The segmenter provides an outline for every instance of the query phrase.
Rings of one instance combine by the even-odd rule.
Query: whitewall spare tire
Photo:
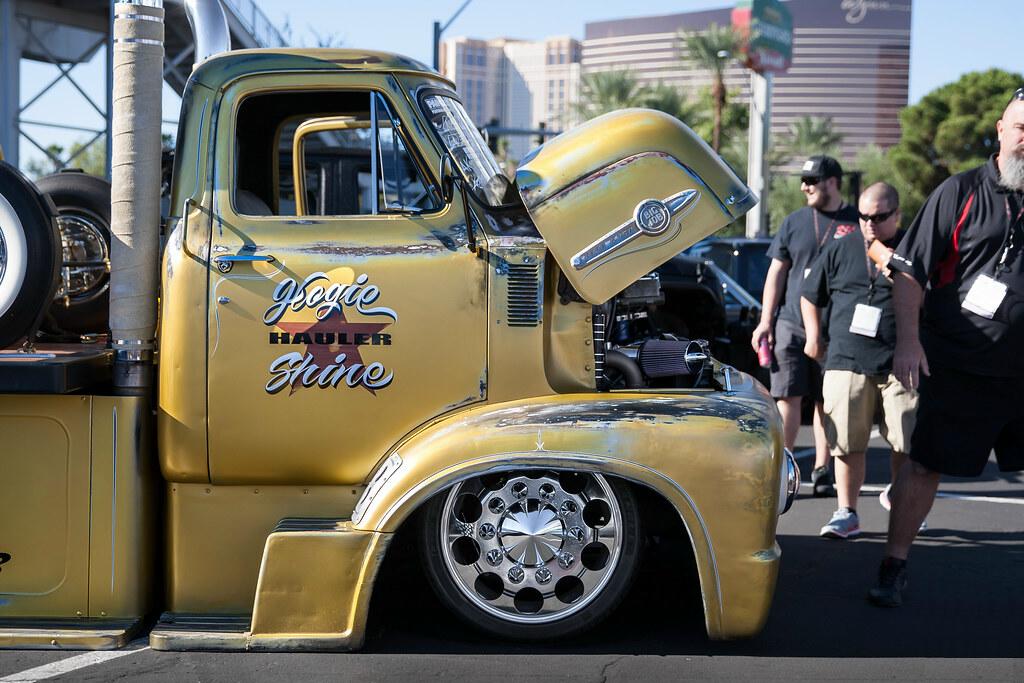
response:
[[[57,287],[61,260],[60,241],[54,208],[15,167],[0,160],[0,348],[6,348],[25,336],[39,321],[52,300]]]

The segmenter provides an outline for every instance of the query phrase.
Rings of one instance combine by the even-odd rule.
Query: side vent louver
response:
[[[540,323],[542,316],[542,303],[540,285],[540,264],[508,264],[508,299],[507,303],[508,313],[507,325],[515,327],[534,327]]]
[[[599,388],[604,387],[604,371],[606,352],[606,318],[605,314],[601,308],[594,306],[592,315],[594,358],[594,365],[596,384]]]

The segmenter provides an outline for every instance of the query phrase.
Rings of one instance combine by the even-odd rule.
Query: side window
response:
[[[275,93],[250,96],[241,103],[236,123],[237,162],[235,168],[234,205],[239,214],[293,216],[309,215],[328,216],[370,215],[388,213],[421,213],[439,210],[443,204],[434,186],[426,181],[423,166],[405,137],[405,128],[382,95],[365,91]]]

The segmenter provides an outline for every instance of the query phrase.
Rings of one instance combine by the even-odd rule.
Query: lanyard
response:
[[[1006,264],[1008,257],[1014,246],[1014,242],[1015,228],[1024,214],[1024,202],[1022,205],[1015,218],[1011,216],[1011,211],[1008,197],[1004,194],[1004,206],[1008,224],[1007,233],[1004,239],[1004,247],[1000,258],[995,268],[995,273],[998,277],[999,270],[1010,270]]]
[[[877,278],[881,271],[881,269],[875,266],[868,253],[868,243],[864,242],[864,248],[865,260],[869,285],[868,297],[867,304],[871,305],[875,289],[875,285]]]
[[[818,216],[820,212],[816,209],[813,210],[813,215],[816,243],[815,258],[820,252],[821,248],[837,222],[839,213],[845,205],[841,203],[823,235],[820,231],[819,220]]]

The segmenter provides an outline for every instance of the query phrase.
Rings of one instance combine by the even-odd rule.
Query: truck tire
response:
[[[109,328],[109,261],[111,234],[110,229],[110,183],[104,179],[73,170],[53,174],[39,179],[36,184],[40,191],[48,195],[57,208],[64,263],[70,264],[66,280],[61,283],[68,291],[58,291],[56,299],[50,307],[45,327],[50,332],[78,335],[92,333],[105,333]]]
[[[60,261],[60,240],[53,209],[25,177],[16,168],[0,160],[0,348],[6,348],[26,335],[38,322],[52,299],[58,284]]]
[[[608,616],[624,597],[632,583],[637,568],[640,543],[640,523],[635,499],[628,486],[593,473],[532,470],[487,475],[463,481],[432,500],[421,518],[420,546],[431,584],[441,601],[466,623],[497,636],[519,640],[552,640],[586,631]]]

